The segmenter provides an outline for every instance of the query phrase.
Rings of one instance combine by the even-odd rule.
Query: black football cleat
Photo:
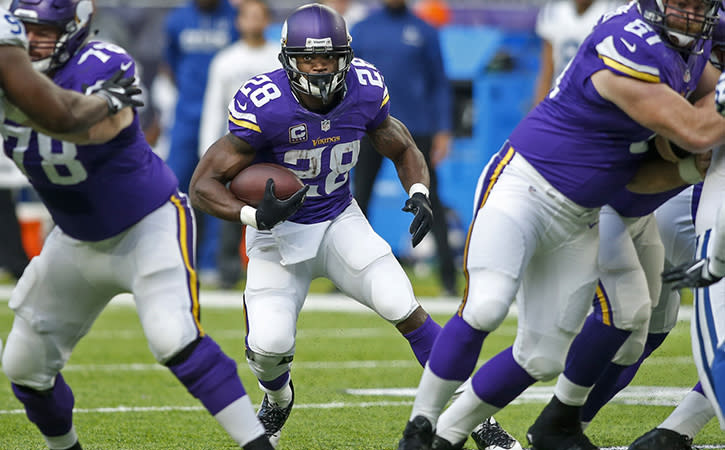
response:
[[[450,443],[449,441],[436,435],[433,439],[431,449],[434,450],[462,450],[465,443],[465,440],[455,445]]]
[[[492,417],[485,420],[472,431],[471,436],[479,450],[522,450],[520,443],[512,436]]]
[[[294,402],[294,389],[291,379],[289,385],[292,392],[292,398],[289,404],[285,407],[281,407],[269,401],[267,394],[265,394],[257,416],[265,429],[265,434],[271,444],[275,449],[279,441],[281,430],[289,416]]]
[[[533,425],[528,429],[527,438],[532,450],[600,450],[588,438],[583,432],[579,418],[581,408],[564,404],[554,396],[540,414]]]
[[[407,423],[403,432],[403,436],[398,445],[398,450],[431,450],[431,447],[433,439],[433,428],[429,420],[422,416],[417,416]]]
[[[656,428],[638,438],[629,446],[628,450],[692,450],[692,439],[687,436],[668,429]]]
[[[269,441],[265,434],[250,442],[243,446],[243,450],[273,450],[274,448]]]

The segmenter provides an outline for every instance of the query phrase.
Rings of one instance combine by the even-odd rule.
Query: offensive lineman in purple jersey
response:
[[[121,292],[133,292],[141,324],[154,357],[174,374],[193,396],[197,397],[234,440],[246,450],[272,449],[239,378],[235,364],[201,328],[194,250],[195,229],[192,211],[185,196],[177,191],[177,178],[147,145],[136,115],[129,108],[119,113],[132,115],[132,124],[102,145],[78,145],[59,141],[7,120],[2,125],[5,151],[25,173],[50,212],[57,226],[48,235],[40,255],[31,261],[8,302],[16,314],[2,360],[3,369],[12,383],[12,390],[51,449],[81,449],[72,419],[74,396],[60,372],[78,341],[84,336],[110,299]],[[134,73],[134,62],[122,48],[104,42],[87,40],[93,9],[91,0],[14,0],[11,11],[26,24],[30,40],[30,54],[35,64],[61,86],[81,92],[119,69]]]
[[[398,450],[460,448],[475,425],[508,404],[535,381],[551,379],[563,370],[568,348],[585,320],[597,283],[598,209],[613,200],[613,194],[626,187],[636,192],[647,192],[641,184],[648,177],[634,176],[651,168],[643,162],[649,136],[657,133],[689,151],[700,153],[725,140],[725,120],[711,108],[718,71],[706,63],[710,49],[709,38],[717,19],[718,1],[680,0],[675,5],[652,0],[639,0],[604,16],[583,44],[546,99],[523,119],[499,154],[494,156],[482,173],[476,196],[477,211],[470,229],[465,256],[466,292],[459,310],[440,333],[423,374],[411,415]],[[518,305],[519,323],[515,344],[488,361],[475,374],[469,387],[441,414],[452,393],[473,372],[484,338],[502,323],[515,297]],[[582,432],[577,413],[565,442],[556,440],[562,429],[530,437],[535,450],[567,448],[596,449]],[[662,161],[673,174],[677,165]],[[693,105],[683,97],[703,98]]]
[[[99,85],[94,93],[98,95],[87,96],[60,88],[52,83],[48,78],[33,69],[27,51],[27,37],[22,23],[6,10],[0,8],[0,61],[4,62],[0,66],[0,122],[8,115],[31,126],[55,133],[64,133],[65,138],[81,141],[103,137],[107,134],[116,133],[129,124],[123,123],[114,114],[126,106],[142,106],[142,102],[134,98],[141,91],[133,83],[131,78],[120,79],[121,73]],[[90,127],[100,122],[99,126],[90,131]]]
[[[295,350],[296,323],[312,279],[323,276],[330,279],[341,291],[371,309],[395,326],[410,343],[418,362],[424,364],[440,328],[415,300],[411,284],[386,242],[375,233],[350,194],[349,172],[356,165],[360,140],[365,133],[372,138],[376,148],[395,163],[402,183],[411,195],[403,209],[416,214],[410,229],[415,246],[431,228],[432,214],[427,195],[428,173],[424,159],[403,123],[389,115],[389,99],[382,75],[371,64],[353,57],[344,19],[329,7],[311,3],[295,10],[283,24],[281,61],[284,68],[252,78],[241,87],[229,106],[229,134],[215,142],[203,157],[192,178],[190,193],[193,205],[213,215],[248,225],[246,239],[249,261],[244,301],[247,322],[246,357],[265,394],[259,415],[272,441],[276,442],[293,405],[294,393],[290,379],[290,366]],[[291,168],[306,185],[287,201],[276,200],[270,179],[264,199],[256,209],[238,200],[224,187],[241,169],[258,162],[272,162]]]

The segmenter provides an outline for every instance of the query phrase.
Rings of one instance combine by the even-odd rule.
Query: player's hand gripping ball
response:
[[[258,230],[269,230],[279,223],[291,217],[303,204],[309,186],[303,184],[299,178],[291,171],[281,166],[267,163],[259,163],[248,167],[235,176],[228,187],[236,197],[255,208],[253,218],[244,218],[245,208],[240,211],[240,218],[243,223],[250,224]]]
[[[290,170],[280,165],[269,163],[258,163],[249,166],[237,174],[232,180],[229,185],[229,189],[237,198],[254,207],[258,207],[264,196],[267,180],[271,178],[274,182],[274,191],[275,197],[281,200],[287,199],[301,189],[304,185],[300,179]]]

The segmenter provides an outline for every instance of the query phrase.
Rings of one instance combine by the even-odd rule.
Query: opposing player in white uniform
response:
[[[542,44],[540,59],[540,64],[533,104],[538,104],[548,93],[552,87],[555,77],[559,75],[576,53],[578,48],[583,41],[603,14],[619,6],[624,2],[616,0],[551,0],[544,4],[537,15],[536,26],[536,34],[541,38]]]
[[[298,8],[286,19],[282,33],[281,69],[251,78],[239,90],[229,104],[229,133],[214,143],[202,158],[192,178],[190,194],[195,206],[217,217],[247,225],[246,247],[249,258],[244,302],[247,321],[246,356],[266,395],[258,414],[270,437],[276,440],[292,408],[294,397],[289,367],[295,353],[296,322],[313,278],[328,277],[342,292],[376,312],[403,333],[420,364],[425,364],[440,328],[415,300],[411,284],[387,243],[375,233],[351,196],[349,174],[356,164],[363,135],[368,134],[378,150],[395,162],[401,182],[410,195],[403,210],[415,214],[410,229],[415,247],[432,226],[432,213],[427,195],[428,168],[405,125],[389,115],[389,97],[383,77],[371,63],[353,57],[344,19],[330,7],[314,4]],[[284,202],[275,198],[270,180],[264,200],[255,208],[236,199],[224,185],[245,167],[258,162],[274,162],[294,171],[306,186]]]
[[[725,274],[725,208],[722,201],[725,196],[725,152],[722,146],[713,150],[713,158],[703,186],[695,223],[697,238],[696,260],[671,269],[663,274],[664,280],[673,283],[675,288],[693,287],[695,296],[693,316],[691,326],[693,354],[704,393],[711,402],[720,423],[721,428],[725,430],[725,418],[723,414],[725,407],[725,283],[720,281]],[[717,109],[721,114],[725,114],[725,109],[718,104],[725,101],[725,72],[718,81],[716,100]]]
[[[685,397],[663,422],[634,441],[630,446],[630,450],[659,450],[663,448],[675,450],[691,450],[694,437],[716,415],[712,404],[705,395],[702,384],[699,382]],[[667,254],[671,256],[666,267],[668,271],[677,266],[688,267],[687,263],[695,257],[697,248],[697,235],[695,231],[695,216],[698,210],[702,184],[699,184],[685,191],[659,208],[657,212],[657,217],[664,243],[671,243],[671,248],[666,248]],[[723,70],[723,51],[725,47],[725,19],[721,12],[720,23],[713,36],[711,61],[718,69]],[[661,314],[653,313],[650,329],[658,323],[666,325],[676,319],[677,309],[671,308],[669,313]],[[623,387],[631,380],[638,365],[633,369],[628,367],[619,378],[625,378],[616,384]],[[664,283],[663,288],[663,299],[668,292],[672,297],[676,297],[679,305],[679,289],[672,289],[670,283]]]
[[[176,177],[147,144],[135,113],[129,108],[119,113],[129,115],[132,123],[104,144],[77,145],[50,137],[7,119],[0,126],[5,152],[27,176],[57,225],[47,237],[40,255],[32,259],[12,294],[8,305],[16,313],[2,358],[2,368],[11,382],[13,392],[25,409],[28,419],[36,425],[50,449],[81,449],[73,423],[74,395],[60,373],[78,342],[88,331],[108,302],[118,293],[132,292],[149,348],[158,362],[166,366],[194,397],[198,398],[236,443],[248,450],[268,450],[272,449],[239,378],[236,364],[201,327],[198,284],[194,251],[195,227],[192,210],[185,196],[179,192]],[[52,77],[58,85],[81,92],[102,81],[120,68],[134,74],[134,62],[122,48],[102,41],[87,41],[94,4],[89,0],[14,0],[11,11],[26,24],[30,40],[30,53],[36,67]]]
[[[507,405],[536,380],[550,380],[564,369],[568,347],[584,322],[597,284],[598,208],[613,201],[613,196],[626,187],[638,193],[636,173],[650,164],[645,158],[648,138],[656,133],[691,151],[704,152],[725,139],[725,122],[708,104],[712,96],[692,106],[683,96],[693,93],[696,98],[713,89],[718,75],[714,67],[706,70],[711,35],[720,2],[692,0],[675,4],[640,0],[605,15],[582,45],[545,100],[524,118],[483,172],[476,197],[479,206],[469,233],[465,260],[468,285],[462,306],[440,333],[423,374],[411,415],[398,448],[402,450],[462,448],[469,431],[481,420]],[[471,385],[441,414],[452,392],[474,369],[483,340],[503,321],[515,297],[519,312],[518,332],[513,346],[487,361],[473,376]],[[595,449],[581,430],[578,413],[556,427],[529,435],[532,446],[538,450],[569,448]]]

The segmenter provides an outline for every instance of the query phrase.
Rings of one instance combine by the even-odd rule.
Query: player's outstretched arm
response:
[[[40,127],[35,127],[42,133],[52,137],[55,139],[70,142],[81,145],[94,145],[106,143],[114,138],[124,129],[132,124],[134,117],[134,112],[130,107],[126,107],[117,113],[109,116],[85,130],[74,133],[55,133],[44,130]]]
[[[403,207],[403,211],[410,212],[415,216],[409,228],[412,238],[412,245],[415,247],[431,229],[433,221],[432,210],[428,194],[429,179],[429,172],[423,155],[417,147],[406,126],[401,121],[389,115],[375,130],[368,134],[375,148],[382,154],[392,160],[395,165],[401,182],[409,194],[409,198]]]
[[[392,116],[388,116],[377,128],[368,134],[374,146],[378,152],[392,160],[395,165],[399,178],[407,192],[413,184],[418,183],[428,186],[430,181],[428,169],[423,155],[418,148],[409,131],[403,123]]]
[[[643,126],[664,137],[692,153],[704,153],[719,144],[725,142],[725,119],[719,115],[713,105],[714,92],[692,104],[664,83],[650,83],[615,74],[605,69],[594,73],[591,78],[595,88],[602,97],[614,103],[629,116]]]
[[[35,124],[44,130],[53,133],[73,133],[83,131],[118,110],[110,107],[109,99],[98,95],[85,95],[58,87],[47,77],[38,72],[32,67],[26,50],[19,46],[0,46],[0,60],[4,61],[0,69],[0,84],[11,102]],[[137,92],[137,88],[130,86],[115,86],[116,92],[121,95],[127,90]],[[114,95],[109,90],[108,95]]]

